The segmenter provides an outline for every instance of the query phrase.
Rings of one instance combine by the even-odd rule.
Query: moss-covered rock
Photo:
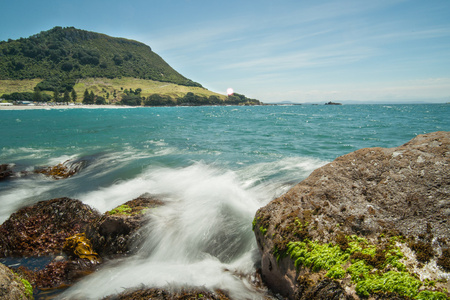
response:
[[[25,279],[12,272],[11,270],[2,264],[0,264],[0,299],[17,300],[29,299],[33,299],[33,290],[30,283]]]
[[[139,244],[143,240],[140,236],[140,229],[149,221],[145,213],[147,210],[155,208],[163,204],[163,202],[149,194],[144,194],[137,198],[117,207],[112,210],[107,212],[94,222],[87,227],[86,232],[86,236],[92,243],[93,249],[103,257],[128,254],[133,252]]]
[[[445,267],[447,250],[450,243],[450,199],[449,194],[450,132],[439,132],[419,136],[402,146],[390,149],[376,148],[363,149],[338,158],[330,164],[316,170],[305,180],[280,197],[258,211],[254,220],[253,227],[262,257],[262,276],[270,288],[292,299],[308,299],[319,286],[325,286],[331,282],[341,288],[335,288],[335,299],[349,299],[370,296],[379,299],[399,298],[444,299],[449,296],[448,292],[450,275]]]

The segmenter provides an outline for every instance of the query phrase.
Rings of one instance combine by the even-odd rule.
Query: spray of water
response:
[[[186,286],[200,287],[213,290],[219,288],[227,290],[235,299],[258,299],[262,296],[252,285],[246,276],[254,272],[257,255],[256,245],[251,228],[252,220],[257,209],[265,202],[269,201],[266,191],[257,186],[247,188],[235,172],[222,170],[200,163],[185,168],[175,169],[164,168],[147,170],[138,178],[113,185],[110,190],[103,189],[103,198],[122,203],[122,191],[129,194],[131,187],[141,193],[145,191],[158,195],[166,204],[148,212],[149,222],[144,230],[147,238],[137,255],[109,265],[105,265],[102,269],[68,290],[61,298],[66,299],[88,298],[97,299],[107,295],[121,292],[125,288],[135,287],[142,284],[153,287],[175,288]],[[106,201],[100,201],[98,192],[84,195],[86,202],[92,195],[97,197],[92,201],[92,205],[104,206]]]

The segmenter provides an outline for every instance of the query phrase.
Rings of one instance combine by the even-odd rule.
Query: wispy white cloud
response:
[[[450,76],[439,64],[439,60],[449,61],[449,55],[444,53],[450,49],[450,38],[450,22],[435,23],[413,18],[427,13],[409,8],[410,0],[388,0],[365,2],[350,0],[346,1],[324,1],[320,3],[290,2],[286,5],[273,6],[271,11],[260,9],[254,15],[248,11],[232,14],[225,19],[209,20],[194,20],[181,26],[170,26],[156,32],[148,33],[144,40],[173,66],[183,74],[191,76],[213,90],[219,90],[230,84],[237,87],[239,91],[266,101],[278,93],[280,100],[291,100],[323,97],[327,99],[332,95],[343,99],[397,97],[413,97],[426,94],[442,96],[448,91],[446,81],[437,86],[430,84],[422,85],[400,80],[411,78],[422,78],[421,71],[435,69],[434,76]],[[394,8],[412,11],[410,15]],[[396,82],[392,87],[388,82]],[[380,83],[373,87],[373,82]]]
[[[237,37],[236,33],[242,30],[242,26],[238,25],[222,26],[224,25],[208,26],[196,23],[196,26],[187,26],[183,28],[178,26],[165,30],[156,34],[149,34],[145,39],[150,43],[157,46],[156,47],[158,51],[179,51],[183,50],[187,52],[191,52],[194,50],[204,49],[210,47],[214,48],[216,44],[221,44],[226,40],[234,39],[236,41],[240,41]]]
[[[349,49],[340,45],[336,44],[327,46],[312,48],[286,54],[270,55],[248,60],[244,60],[231,64],[222,66],[222,69],[239,69],[243,70],[250,69],[258,71],[271,72],[276,71],[308,68],[315,67],[331,67],[356,62],[373,55],[374,50],[366,47],[357,47]]]

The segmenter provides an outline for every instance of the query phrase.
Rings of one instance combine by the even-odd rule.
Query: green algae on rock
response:
[[[29,281],[23,278],[20,278],[22,283],[23,284],[25,289],[25,293],[27,297],[33,299],[33,288]]]
[[[376,148],[362,149],[338,158],[330,164],[316,170],[307,178],[285,194],[257,211],[254,221],[254,228],[264,227],[265,231],[253,230],[262,256],[261,265],[263,280],[275,291],[291,299],[308,299],[308,295],[322,287],[327,278],[342,288],[336,288],[336,293],[347,299],[363,297],[374,297],[430,299],[447,299],[450,275],[444,266],[450,243],[450,230],[446,213],[450,207],[448,166],[450,162],[450,132],[437,132],[419,136],[402,146],[390,149]]]
[[[108,212],[109,215],[120,214],[127,215],[131,215],[131,213],[132,209],[127,205],[124,204],[124,205],[119,206]]]
[[[33,299],[33,293],[32,288],[29,282],[18,275],[12,272],[9,268],[2,264],[0,264],[0,299],[20,300],[27,299]]]

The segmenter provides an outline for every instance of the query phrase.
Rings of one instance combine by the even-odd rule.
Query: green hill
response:
[[[48,31],[45,31],[30,37],[0,42],[0,80],[16,80],[40,78],[45,80],[38,85],[41,90],[53,90],[57,88],[62,89],[75,85],[76,79],[97,77],[110,78],[131,77],[173,83],[186,86],[202,87],[201,85],[186,78],[176,71],[146,45],[139,42],[122,38],[115,38],[102,34],[76,29],[72,27],[66,28],[56,27]]]
[[[207,90],[199,84],[179,74],[148,46],[139,42],[122,38],[115,38],[103,34],[72,28],[57,27],[30,37],[16,40],[0,41],[0,96],[6,100],[24,100],[40,102],[54,101],[59,102],[75,101],[90,104],[118,103],[128,105],[221,105],[225,104],[238,105],[248,105],[261,104],[257,99],[249,99],[243,95],[235,94],[227,97]]]

